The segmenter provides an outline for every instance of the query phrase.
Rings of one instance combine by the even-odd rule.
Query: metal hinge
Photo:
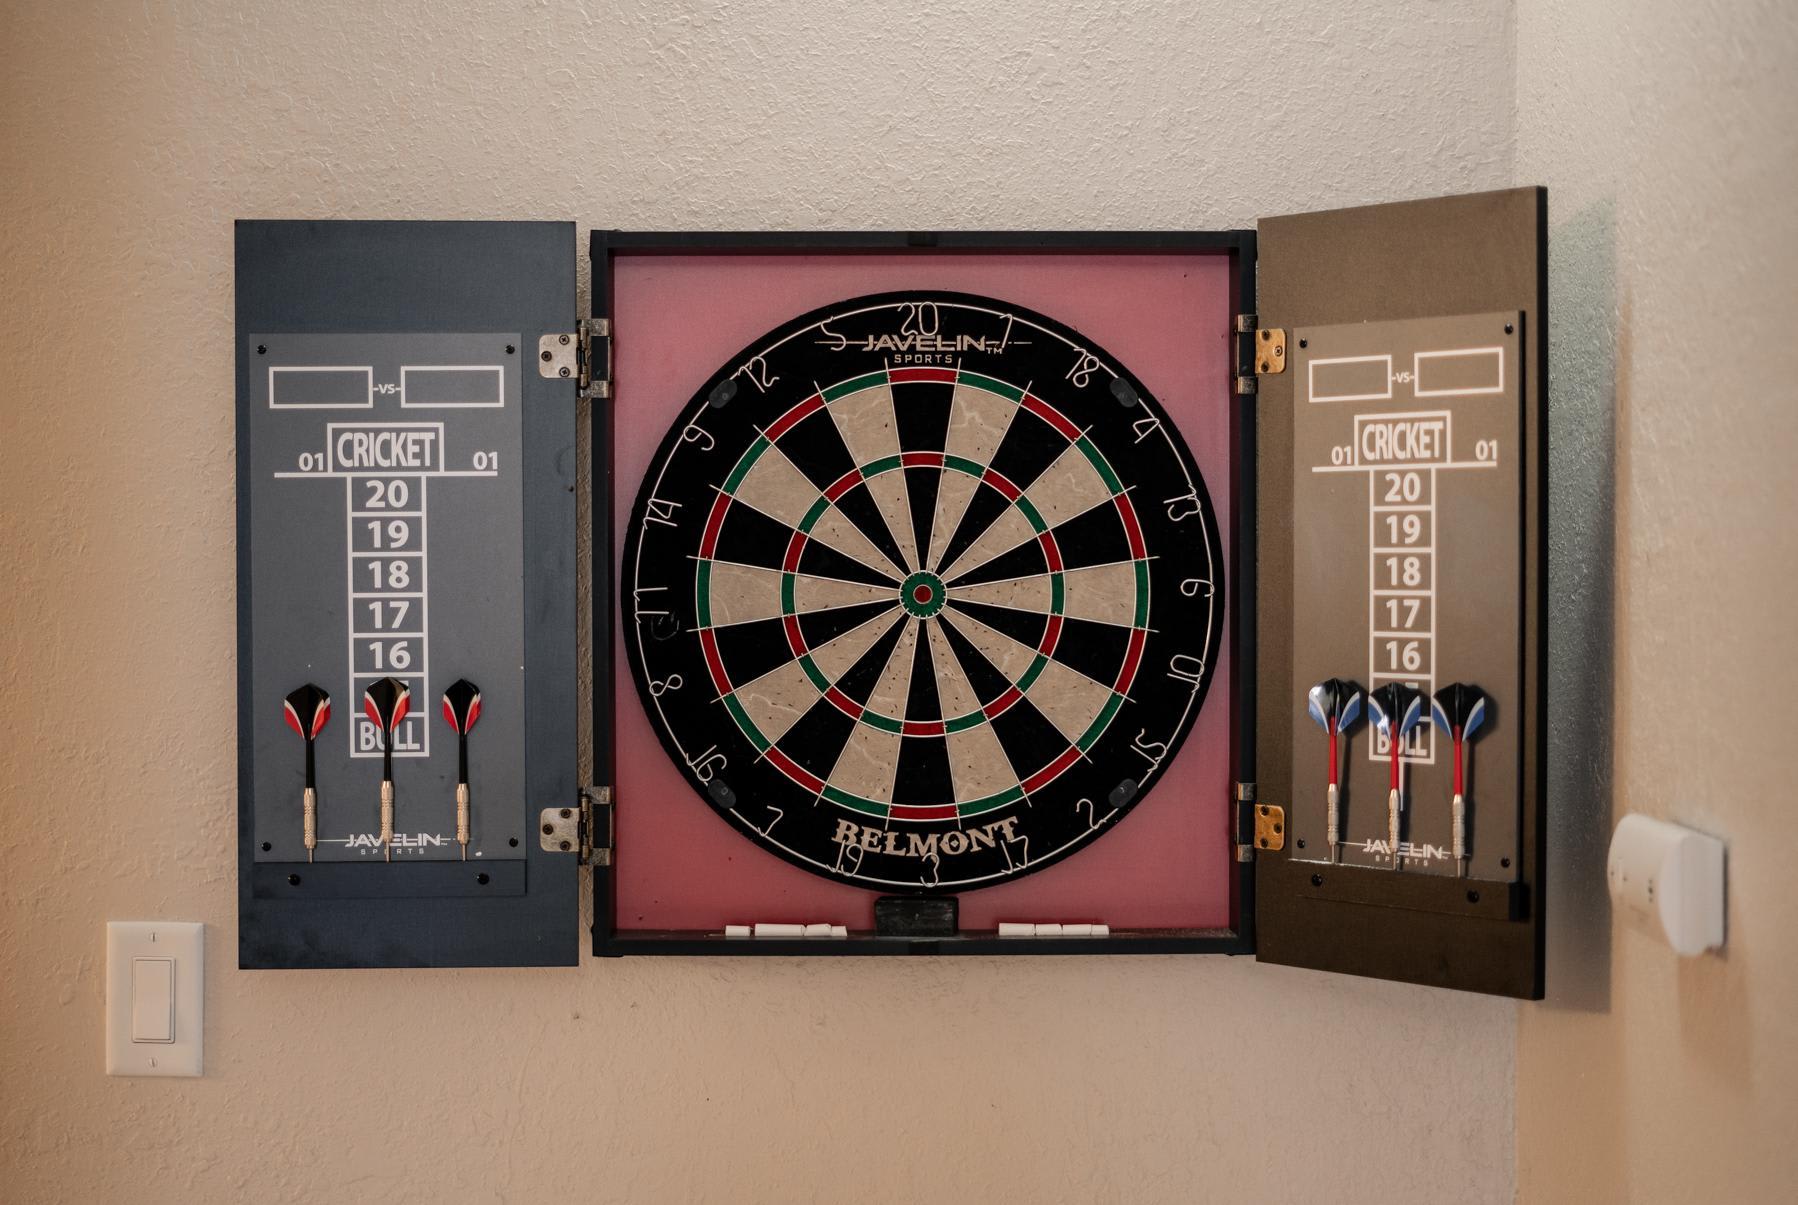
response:
[[[1239,862],[1248,862],[1254,859],[1254,824],[1252,816],[1256,797],[1256,784],[1252,782],[1237,782],[1234,792],[1236,808],[1236,857]]]
[[[576,332],[561,332],[542,335],[539,341],[539,372],[542,377],[552,379],[574,379],[580,392],[590,397],[609,398],[611,393],[612,353],[610,320],[605,318],[579,320]]]
[[[1246,339],[1247,345],[1238,347],[1238,370],[1236,376],[1236,390],[1239,395],[1252,395],[1258,392],[1257,377],[1264,375],[1279,375],[1286,371],[1286,333],[1283,328],[1259,328],[1257,313],[1236,314],[1235,331],[1240,343]]]
[[[576,805],[542,809],[540,813],[540,848],[550,852],[576,853],[581,865],[610,866],[612,850],[612,788],[608,786],[588,786],[580,788]]]

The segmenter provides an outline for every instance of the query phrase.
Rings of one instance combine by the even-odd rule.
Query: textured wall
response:
[[[1512,1197],[1512,1004],[1213,959],[949,962],[624,961],[553,973],[243,973],[235,970],[231,219],[240,216],[567,218],[623,227],[1232,226],[1272,212],[1511,184],[1514,28],[1499,0],[1384,5],[1358,0],[1253,7],[954,0],[905,5],[591,3],[466,6],[362,3],[93,6],[79,1],[0,8],[0,578],[0,1195],[9,1201],[908,1199],[1503,1201]],[[207,1078],[134,1082],[101,1075],[102,938],[106,918],[199,919],[209,925]]]
[[[1525,0],[1518,12],[1518,175],[1550,185],[1555,624],[1553,799],[1550,1002],[1520,1010],[1517,1083],[1519,1197],[1527,1201],[1790,1201],[1798,1175],[1798,1049],[1790,1009],[1798,994],[1798,903],[1788,881],[1798,846],[1790,784],[1791,677],[1798,651],[1789,599],[1798,585],[1798,422],[1793,383],[1798,377],[1798,253],[1797,10],[1783,1],[1581,6]],[[1717,833],[1730,841],[1727,953],[1686,961],[1636,931],[1614,927],[1602,886],[1604,849],[1615,815],[1639,810]],[[1601,508],[1615,486],[1615,520]]]

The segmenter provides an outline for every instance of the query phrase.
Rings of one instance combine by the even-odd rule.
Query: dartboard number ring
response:
[[[884,891],[955,891],[1006,881],[1079,851],[1140,802],[1171,760],[1204,702],[1223,629],[1223,562],[1215,514],[1191,453],[1151,393],[1105,352],[1058,322],[1001,301],[944,292],[860,297],[805,315],[763,337],[716,372],[681,412],[644,477],[629,527],[621,585],[626,650],[642,702],[668,754],[707,804],[762,847],[812,872]]]

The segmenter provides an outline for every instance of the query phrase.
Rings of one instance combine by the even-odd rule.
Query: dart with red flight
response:
[[[1390,753],[1389,830],[1389,855],[1392,868],[1398,868],[1402,804],[1402,761],[1404,740],[1421,720],[1424,697],[1418,690],[1401,683],[1390,683],[1371,692],[1367,698],[1370,716],[1387,742]]]
[[[1308,710],[1311,717],[1328,735],[1327,840],[1331,862],[1339,862],[1339,784],[1340,762],[1337,738],[1351,727],[1360,715],[1363,694],[1358,683],[1332,677],[1312,687],[1308,693]]]
[[[1466,877],[1468,868],[1465,834],[1466,803],[1465,799],[1464,746],[1482,725],[1486,717],[1488,700],[1484,691],[1473,685],[1455,682],[1437,691],[1432,701],[1432,716],[1435,726],[1450,736],[1454,747],[1452,814],[1452,852],[1456,861],[1458,877]]]
[[[385,677],[371,684],[364,692],[364,712],[382,733],[383,768],[380,792],[380,840],[386,860],[390,862],[394,832],[394,791],[392,765],[394,734],[398,724],[406,717],[410,708],[410,690],[407,684],[397,678]]]
[[[458,779],[456,791],[457,817],[456,837],[461,850],[462,861],[467,859],[470,836],[470,796],[468,758],[468,735],[481,714],[482,701],[479,687],[465,679],[459,679],[445,691],[442,701],[443,717],[458,734]]]
[[[287,724],[305,740],[305,772],[303,798],[303,836],[308,862],[313,861],[317,842],[317,802],[315,756],[315,741],[329,719],[331,704],[329,694],[316,685],[309,683],[288,694],[284,701],[284,717]]]

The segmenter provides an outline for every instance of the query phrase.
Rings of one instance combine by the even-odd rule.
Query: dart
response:
[[[392,756],[394,731],[407,714],[410,706],[410,689],[404,682],[392,677],[385,677],[373,683],[364,693],[364,712],[382,733],[383,767],[380,795],[380,839],[387,861],[391,861],[392,840],[394,833],[394,789],[392,771]]]
[[[1433,723],[1452,738],[1454,749],[1452,816],[1452,852],[1456,861],[1458,877],[1466,878],[1468,867],[1465,838],[1465,806],[1464,745],[1482,725],[1487,711],[1487,697],[1481,688],[1456,681],[1436,692],[1431,705]]]
[[[458,781],[456,791],[457,817],[457,840],[461,848],[462,860],[466,861],[470,836],[470,797],[468,759],[468,734],[481,715],[481,694],[479,688],[465,679],[459,679],[445,691],[442,701],[443,717],[458,734]]]
[[[1362,695],[1360,686],[1356,682],[1330,678],[1312,687],[1308,694],[1308,711],[1314,721],[1327,732],[1329,760],[1327,797],[1327,840],[1332,863],[1339,861],[1339,774],[1338,735],[1354,724],[1361,710]]]
[[[303,797],[303,836],[308,862],[313,862],[317,841],[317,800],[315,766],[315,741],[330,717],[330,697],[321,687],[308,683],[287,695],[283,704],[285,722],[305,741],[305,773]]]
[[[1412,687],[1399,683],[1391,683],[1372,691],[1368,697],[1370,715],[1389,745],[1391,760],[1389,804],[1389,853],[1393,870],[1398,867],[1402,796],[1402,759],[1404,738],[1415,728],[1422,718],[1423,694]]]

